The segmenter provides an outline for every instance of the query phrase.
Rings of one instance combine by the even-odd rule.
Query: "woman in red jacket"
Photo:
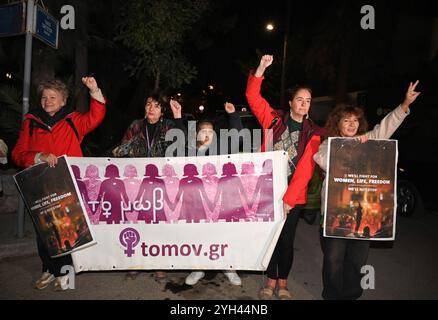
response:
[[[57,157],[64,155],[77,157],[82,156],[80,145],[85,135],[97,127],[103,120],[106,110],[105,106],[106,102],[94,78],[86,77],[81,80],[89,90],[91,95],[89,112],[83,113],[76,112],[66,105],[68,90],[65,84],[58,80],[53,80],[42,83],[37,89],[41,97],[41,107],[31,111],[25,116],[17,143],[12,152],[12,159],[18,166],[26,168],[38,163],[47,162],[50,167],[54,167],[58,161]],[[36,289],[43,289],[56,279],[55,290],[68,290],[68,275],[61,277],[61,268],[66,265],[72,265],[71,255],[52,259],[40,238],[37,235],[38,250],[42,263],[43,274],[35,283]]]
[[[272,129],[271,134],[265,135],[262,151],[270,150],[269,144],[276,150],[283,150],[287,152],[289,160],[288,173],[289,186],[283,198],[284,204],[284,211],[288,215],[267,269],[268,280],[266,285],[260,292],[260,299],[271,299],[278,284],[277,294],[279,299],[291,299],[291,295],[287,288],[287,279],[293,263],[293,243],[300,210],[306,202],[308,183],[312,177],[315,164],[312,157],[317,152],[324,131],[307,118],[312,96],[311,88],[298,86],[291,91],[289,99],[290,113],[282,110],[274,110],[260,94],[264,71],[273,63],[273,56],[266,55],[261,58],[260,64],[254,74],[250,74],[248,80],[246,94],[250,108],[264,129]]]

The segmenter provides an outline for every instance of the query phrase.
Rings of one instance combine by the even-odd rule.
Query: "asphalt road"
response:
[[[210,272],[197,285],[190,287],[183,284],[187,271],[169,273],[168,281],[164,283],[155,282],[152,272],[146,271],[139,274],[135,280],[127,279],[125,272],[99,272],[83,273],[76,276],[76,289],[63,292],[54,292],[50,287],[40,291],[33,289],[33,283],[39,275],[40,267],[39,257],[32,255],[0,260],[0,299],[59,299],[66,300],[89,299],[174,300],[255,300],[265,277],[259,272],[240,272],[242,279],[242,286],[232,286],[221,272]],[[375,270],[375,289],[366,291],[361,299],[438,299],[438,255],[436,254],[438,246],[438,214],[425,211],[413,218],[397,218],[397,226],[396,241],[389,243],[379,243],[370,250],[368,262]],[[322,288],[321,277],[322,255],[319,242],[319,225],[309,225],[300,219],[295,245],[296,249],[294,266],[289,278],[290,288],[296,300],[308,300],[319,299]]]

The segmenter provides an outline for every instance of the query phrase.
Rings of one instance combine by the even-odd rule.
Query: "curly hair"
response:
[[[330,113],[326,122],[325,128],[326,128],[328,136],[331,137],[341,136],[340,129],[340,123],[343,118],[352,115],[357,117],[359,121],[359,125],[357,135],[361,135],[365,134],[368,129],[368,123],[365,117],[363,109],[356,106],[344,104],[340,104],[335,107]]]
[[[69,93],[68,89],[65,83],[58,79],[51,79],[53,80],[49,80],[43,81],[38,85],[37,90],[39,96],[42,96],[43,91],[47,89],[53,90],[59,92],[62,96],[65,101],[68,99]]]

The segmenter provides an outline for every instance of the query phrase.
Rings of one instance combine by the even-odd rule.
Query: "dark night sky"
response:
[[[279,70],[281,64],[285,18],[285,1],[281,0],[265,1],[226,1],[225,16],[235,16],[237,20],[233,28],[224,35],[217,35],[211,47],[198,53],[190,54],[192,61],[197,67],[199,72],[197,80],[192,83],[190,88],[197,91],[199,87],[204,88],[210,83],[215,84],[218,90],[222,91],[224,99],[233,99],[237,103],[246,103],[244,93],[246,82],[246,67],[256,67],[259,60],[256,49],[264,53],[273,54]],[[414,3],[410,1],[358,1],[359,5],[366,4],[374,5],[376,12],[376,31],[364,31],[361,36],[370,38],[371,46],[376,46],[374,55],[368,55],[360,61],[356,58],[355,65],[366,63],[372,65],[373,61],[382,60],[381,64],[387,64],[403,73],[402,69],[411,65],[411,69],[416,69],[419,65],[414,65],[416,57],[411,57],[410,53],[403,54],[411,49],[418,57],[420,51],[424,51],[423,55],[427,55],[428,46],[430,42],[430,30],[410,19],[404,27],[401,21],[405,15],[416,17],[424,17],[429,18],[434,15],[432,1],[418,1]],[[291,1],[289,35],[301,41],[300,45],[307,46],[317,34],[310,36],[305,33],[311,30],[315,30],[322,21],[331,21],[332,25],[340,23],[335,15],[333,3],[342,3],[342,1],[333,2],[301,1]],[[311,82],[310,76],[301,72],[306,67],[305,62],[298,57],[290,57],[293,44],[290,39],[289,43],[288,60],[289,68],[295,68],[296,72],[292,75],[288,74],[288,85],[294,83]],[[323,95],[333,93],[326,83],[316,84],[316,94]],[[266,32],[265,27],[267,22],[273,22],[277,28],[272,32]],[[375,70],[369,69],[362,82],[367,82],[367,77],[374,81],[372,74]],[[398,51],[403,41],[410,42],[406,50]],[[362,16],[359,11],[354,13],[358,27]],[[388,40],[394,40],[397,44],[384,42]],[[245,68],[241,66],[240,62],[246,62]],[[391,29],[391,23],[398,24]],[[383,30],[383,25],[390,31]],[[384,62],[386,58],[390,63]]]
[[[277,63],[281,63],[281,58],[285,27],[285,0],[261,1],[228,1],[225,12],[226,16],[236,16],[236,23],[231,31],[215,39],[212,47],[202,52],[196,59],[199,70],[199,76],[197,84],[208,82],[218,84],[225,97],[235,99],[237,103],[245,103],[244,93],[246,82],[246,76],[243,72],[242,67],[239,63],[243,61],[250,62],[251,67],[256,67],[259,60],[256,51],[256,48],[267,54],[274,54]],[[303,26],[313,22],[309,21],[322,15],[324,6],[320,6],[318,12],[311,12],[311,5],[293,1],[291,10],[290,33],[299,25]],[[265,28],[268,23],[273,23],[277,29],[269,33]]]
[[[261,53],[274,54],[274,65],[268,69],[262,93],[274,107],[279,105],[281,65],[286,16],[286,1],[290,1],[290,20],[287,76],[286,87],[299,83],[312,85],[314,96],[334,95],[338,71],[338,60],[346,48],[336,43],[345,31],[345,20],[350,19],[356,31],[347,82],[348,91],[369,90],[368,102],[375,108],[386,108],[401,102],[407,83],[422,78],[421,88],[433,87],[438,79],[435,65],[427,60],[431,42],[432,22],[438,11],[434,10],[434,0],[420,0],[414,2],[410,0],[335,0],[322,2],[313,0],[303,1],[277,0],[263,1],[259,0],[247,1],[224,0],[216,3],[217,7],[204,21],[199,30],[212,43],[204,49],[194,49],[193,41],[187,41],[186,56],[198,70],[198,75],[194,82],[180,89],[186,98],[183,105],[185,112],[193,113],[201,102],[202,90],[206,90],[211,83],[216,87],[207,100],[206,107],[212,113],[228,100],[236,104],[246,104],[245,89],[248,70],[257,67]],[[137,107],[142,99],[141,95],[135,100],[129,101],[129,108],[125,97],[113,97],[112,102],[121,114],[113,115],[124,120],[120,128],[120,135],[133,116],[141,116],[142,109]],[[428,106],[429,111],[416,113],[404,127],[422,134],[429,134],[433,126],[421,125],[423,120],[430,121],[437,112]],[[360,21],[363,16],[360,12],[360,7],[365,4],[374,6],[376,17],[376,29],[365,31],[360,28]],[[438,99],[432,96],[435,90],[426,90],[419,102],[429,106]],[[108,70],[100,54],[90,58],[90,65],[99,64]],[[116,68],[121,66],[113,66],[104,78],[111,84]],[[103,24],[102,29],[113,22],[97,17],[95,23]],[[278,27],[272,32],[267,32],[265,26],[270,21]],[[307,69],[319,54],[318,63],[311,73]],[[131,94],[136,82],[131,80],[131,85],[126,87],[126,94]],[[224,30],[222,23],[228,20],[234,21],[228,30]],[[318,48],[318,43],[326,41],[326,47],[327,53]],[[338,15],[340,8],[348,10],[341,20]],[[373,124],[378,117],[370,111],[370,119]],[[323,79],[322,74],[331,72],[332,76]],[[201,41],[196,30],[191,36]],[[310,46],[316,46],[315,51],[309,53]],[[333,42],[325,40],[332,35]],[[329,64],[333,70],[326,70]],[[132,110],[137,110],[138,114],[134,115]]]

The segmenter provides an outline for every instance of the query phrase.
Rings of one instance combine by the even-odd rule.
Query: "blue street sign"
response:
[[[59,22],[52,16],[40,6],[35,6],[34,23],[34,36],[49,45],[56,49],[58,46]]]
[[[21,2],[14,3],[0,6],[0,37],[17,35],[25,33],[26,29],[26,3]]]

